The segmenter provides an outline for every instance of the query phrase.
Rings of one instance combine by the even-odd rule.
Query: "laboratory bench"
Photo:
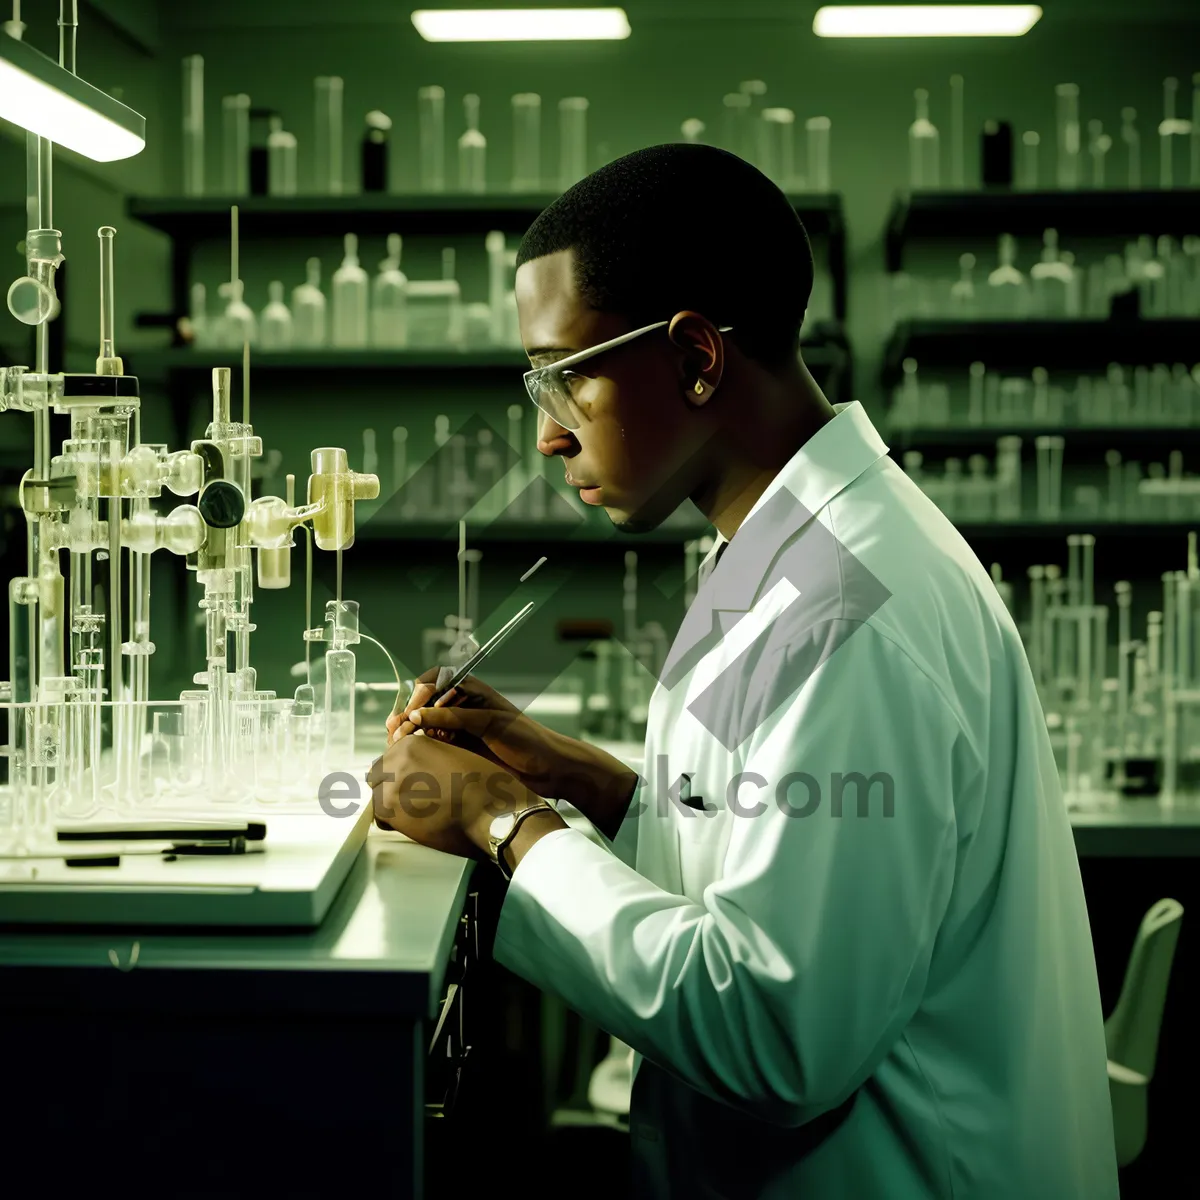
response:
[[[410,1197],[441,1193],[423,1191],[428,1132],[452,1114],[470,1027],[466,1001],[482,952],[478,891],[471,883],[474,865],[374,828],[320,928],[306,932],[275,931],[0,929],[0,1043],[7,1082],[20,1081],[20,1101],[10,1094],[2,1142],[6,1183],[28,1168],[31,1187],[52,1177],[61,1194],[100,1183],[129,1195],[326,1195],[365,1185],[377,1196]]]

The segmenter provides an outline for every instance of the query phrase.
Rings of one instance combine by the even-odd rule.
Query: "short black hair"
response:
[[[813,258],[807,235],[794,208],[777,186],[751,164],[724,150],[702,144],[665,144],[645,148],[617,159],[576,183],[538,216],[521,242],[516,265],[570,248],[576,254],[576,283],[585,302],[595,310],[625,314],[635,327],[667,319],[683,309],[697,311],[719,326],[732,326],[732,338],[744,354],[771,367],[780,366],[798,352],[800,330],[813,285]]]

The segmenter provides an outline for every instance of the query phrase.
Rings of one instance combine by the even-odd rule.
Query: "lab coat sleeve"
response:
[[[742,808],[699,819],[731,822],[723,866],[698,903],[661,889],[572,830],[559,830],[536,843],[518,866],[502,911],[494,950],[498,961],[549,991],[691,1087],[757,1117],[782,1125],[800,1125],[836,1105],[873,1073],[917,1008],[955,873],[954,782],[978,766],[951,704],[903,651],[869,626],[860,627],[749,740],[738,799]],[[858,777],[871,782],[866,813],[860,807]],[[809,815],[798,815],[816,794],[819,804]]]

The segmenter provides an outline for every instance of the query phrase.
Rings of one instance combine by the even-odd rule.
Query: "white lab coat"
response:
[[[631,1124],[637,1197],[748,1198],[1115,1200],[1118,1191],[1100,998],[1077,858],[1039,702],[1018,634],[988,575],[952,526],[894,463],[860,405],[849,405],[816,434],[772,483],[699,591],[652,702],[641,792],[614,846],[579,824],[543,837],[518,866],[501,913],[495,957],[637,1050]],[[849,1117],[815,1148],[806,1146],[805,1126],[856,1091]],[[893,813],[885,816],[886,779],[875,779],[864,815],[848,774],[891,777]],[[682,771],[709,813],[675,803],[666,792]]]

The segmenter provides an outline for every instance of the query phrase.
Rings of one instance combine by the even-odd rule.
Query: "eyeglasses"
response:
[[[544,367],[532,369],[523,376],[528,395],[537,408],[562,427],[571,430],[578,429],[585,419],[575,397],[574,388],[584,377],[571,369],[584,361],[625,344],[645,334],[669,325],[670,321],[661,321],[626,333],[557,361]],[[731,332],[732,327],[720,327],[719,332]]]

